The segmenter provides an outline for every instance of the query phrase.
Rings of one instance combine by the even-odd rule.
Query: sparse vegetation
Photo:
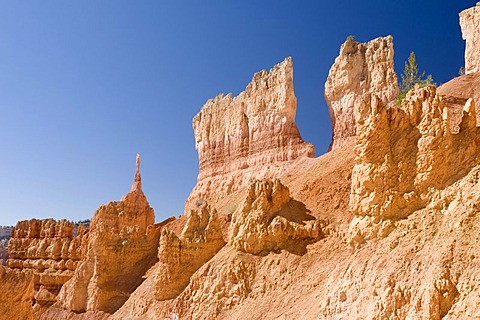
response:
[[[347,35],[346,41],[356,41],[356,37],[353,35],[349,35],[348,37]]]
[[[400,90],[400,94],[396,99],[396,103],[400,104],[405,97],[407,92],[414,88],[417,84],[421,87],[426,86],[431,84],[435,85],[431,75],[425,76],[425,72],[419,73],[419,69],[416,60],[415,52],[411,52],[409,57],[405,64],[404,70],[401,76]]]
[[[87,228],[90,224],[90,219],[84,219],[86,220],[81,220],[74,223],[75,225],[75,227],[77,227],[81,224],[85,225]]]
[[[460,67],[458,74],[460,76],[462,76],[466,74],[465,71],[465,69],[463,65],[462,67]]]

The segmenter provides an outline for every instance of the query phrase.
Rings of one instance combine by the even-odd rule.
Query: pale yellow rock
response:
[[[360,43],[349,39],[341,46],[339,54],[331,68],[325,86],[325,98],[328,104],[332,128],[332,139],[330,151],[354,140],[356,129],[354,115],[354,106],[363,99],[364,94],[375,93],[385,104],[395,99],[399,92],[397,76],[394,69],[394,57],[393,40],[391,36],[377,38],[367,43]]]
[[[466,40],[465,61],[465,73],[468,74],[480,72],[480,59],[479,55],[480,47],[480,2],[474,7],[470,8],[463,11],[459,14],[460,20],[460,24],[462,32],[462,38]]]
[[[266,254],[272,251],[278,251],[285,249],[293,252],[304,253],[306,245],[319,240],[323,236],[321,223],[309,214],[304,204],[291,198],[289,189],[277,179],[272,181],[268,180],[256,181],[249,188],[244,202],[232,216],[229,245],[243,252],[255,254]]]
[[[356,216],[365,217],[363,222],[353,221],[350,230],[350,237],[355,242],[366,240],[372,236],[359,236],[366,231],[358,230],[358,226],[362,224],[379,227],[380,219],[402,219],[431,202],[434,194],[466,175],[477,162],[476,158],[478,138],[477,133],[475,107],[473,99],[469,99],[464,107],[458,133],[452,133],[450,128],[449,109],[445,107],[441,97],[437,94],[435,87],[416,88],[408,93],[401,105],[387,107],[373,94],[356,107],[357,136],[355,165],[352,174],[352,183],[350,199],[350,208]],[[370,217],[376,217],[374,224],[366,222]],[[372,230],[366,232],[371,234]]]

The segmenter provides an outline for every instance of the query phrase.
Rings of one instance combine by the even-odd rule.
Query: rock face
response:
[[[0,248],[0,264],[4,266],[5,266],[9,256],[7,248]]]
[[[192,275],[203,265],[215,255],[225,244],[218,215],[215,209],[211,209],[209,205],[205,203],[200,203],[197,208],[191,210],[187,217],[187,221],[180,237],[176,236],[174,232],[167,229],[163,229],[160,239],[159,246],[159,264],[155,278],[155,298],[158,300],[164,300],[171,299],[179,295],[185,288],[188,284]]]
[[[58,307],[77,313],[88,311],[102,311],[108,313],[113,313],[127,300],[129,296],[142,281],[142,277],[145,273],[156,261],[159,232],[154,227],[154,211],[150,206],[141,188],[141,182],[139,168],[140,160],[137,155],[137,168],[134,182],[131,191],[119,201],[103,205],[96,211],[92,220],[85,256],[77,268],[73,277],[62,289],[59,295]]]
[[[35,290],[33,270],[6,269],[0,264],[0,293],[0,319],[12,319],[33,320],[35,316],[32,306],[32,298],[37,290]]]
[[[465,103],[459,134],[452,134],[450,128],[450,114],[433,85],[425,88],[417,88],[409,92],[400,107],[386,108],[374,94],[357,111],[358,140],[356,148],[357,158],[352,177],[351,209],[361,215],[370,215],[385,218],[404,218],[415,209],[423,206],[433,191],[442,189],[466,174],[472,167],[477,150],[476,117],[474,102],[471,98]]]
[[[29,270],[33,273],[34,286],[35,290],[32,301],[34,310],[38,313],[43,311],[51,305],[56,302],[58,293],[65,282],[71,278],[82,256],[82,243],[86,232],[81,225],[78,235],[74,238],[73,234],[74,228],[74,223],[65,220],[57,221],[50,219],[41,220],[33,219],[26,221],[20,221],[12,231],[9,243],[9,251],[10,255],[7,265],[10,269],[21,271],[25,271]]]
[[[450,127],[450,111],[445,106],[441,97],[437,94],[434,86],[418,88],[409,92],[400,107],[386,108],[380,99],[373,94],[362,102],[355,111],[357,131],[356,158],[352,176],[352,186],[350,200],[350,209],[357,215],[362,217],[366,216],[383,219],[402,219],[431,202],[435,193],[451,184],[467,174],[476,162],[478,140],[474,100],[469,98],[464,107],[458,133],[452,134]]]
[[[478,2],[475,7],[467,9],[463,11],[459,14],[460,18],[460,24],[462,32],[462,36],[465,41],[466,39],[465,62],[465,70],[466,74],[480,72],[480,58],[478,54],[480,50],[480,2]]]
[[[477,126],[480,126],[480,73],[473,73],[457,77],[440,86],[437,90],[437,92],[442,98],[446,107],[448,108],[451,115],[451,126],[452,132],[458,132],[463,114],[463,108],[468,99],[473,98],[475,102],[476,112],[476,120]]]
[[[317,241],[323,237],[320,222],[310,215],[302,203],[292,199],[288,188],[277,179],[273,181],[255,181],[248,190],[246,198],[241,206],[232,216],[230,240],[229,244],[240,251],[255,254],[267,254],[271,251],[278,251],[285,249],[294,252],[305,252],[306,244]]]
[[[394,70],[394,59],[393,40],[391,36],[375,38],[368,43],[364,43],[348,40],[341,46],[339,54],[331,68],[325,86],[325,98],[328,104],[332,127],[332,139],[330,151],[354,140],[356,131],[354,115],[355,106],[362,101],[364,95],[374,93],[386,104],[394,99],[399,92],[397,75]]]
[[[289,161],[303,156],[314,157],[315,153],[313,145],[304,142],[295,123],[296,105],[296,99],[293,86],[293,70],[291,57],[273,67],[269,72],[263,71],[256,73],[244,92],[234,98],[230,95],[220,95],[207,101],[201,110],[193,119],[193,125],[199,160],[199,172],[197,185],[193,191],[190,199],[202,198],[209,199],[209,193],[228,194],[247,184],[251,178],[274,177],[278,175],[279,167]]]

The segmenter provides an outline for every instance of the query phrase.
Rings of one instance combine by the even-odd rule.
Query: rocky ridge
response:
[[[205,174],[188,200],[186,213],[181,217],[153,225],[153,213],[142,191],[138,157],[134,183],[130,192],[119,201],[100,207],[95,214],[74,276],[63,285],[56,303],[39,317],[44,319],[348,319],[357,317],[376,319],[472,319],[480,317],[479,305],[480,197],[479,131],[476,126],[475,98],[470,96],[472,81],[464,82],[465,101],[456,100],[455,115],[445,93],[432,86],[411,90],[400,105],[387,104],[376,92],[365,92],[357,96],[352,108],[356,137],[317,159],[301,156],[280,162],[271,177],[258,178],[217,148],[200,150],[220,155],[203,169]],[[23,319],[38,318],[31,307],[31,299],[35,294],[34,270],[25,269],[0,268],[0,290],[11,290],[10,295],[0,295],[0,306],[15,305]],[[240,175],[231,188],[216,179],[226,172]],[[264,129],[264,136],[275,135],[275,125]],[[271,157],[270,149],[264,148],[265,158]],[[253,159],[263,158],[254,152]]]

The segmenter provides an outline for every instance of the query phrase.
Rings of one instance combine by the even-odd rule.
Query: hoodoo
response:
[[[329,150],[333,150],[355,140],[356,130],[354,111],[355,106],[363,101],[365,95],[374,93],[386,104],[395,99],[399,92],[397,76],[394,69],[394,59],[393,40],[391,36],[377,38],[367,43],[362,43],[349,39],[341,46],[339,54],[331,68],[325,86],[325,98],[328,104],[332,128],[332,141]]]

